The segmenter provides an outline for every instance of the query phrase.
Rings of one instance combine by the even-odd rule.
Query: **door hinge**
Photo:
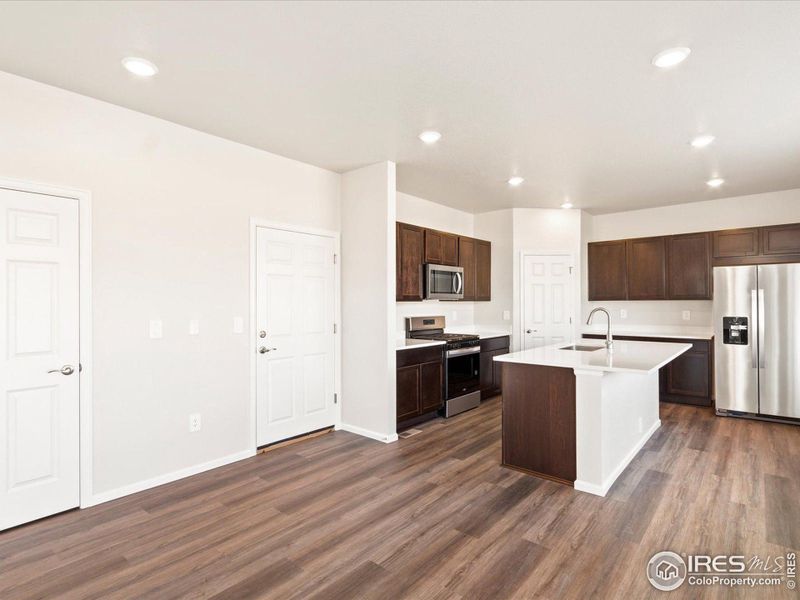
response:
[[[336,264],[337,264],[337,254],[334,253],[333,258],[333,263]]]
[[[569,317],[569,323],[572,324],[572,317]]]
[[[334,393],[334,404],[338,404],[338,394],[336,393]]]
[[[333,333],[336,334],[338,329],[336,323],[334,323],[333,326]]]
[[[569,272],[570,276],[572,273],[573,268],[571,265],[569,268],[568,266]]]

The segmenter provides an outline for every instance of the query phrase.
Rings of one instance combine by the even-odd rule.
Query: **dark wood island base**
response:
[[[576,378],[572,368],[502,363],[502,465],[517,470],[574,487],[576,473]]]

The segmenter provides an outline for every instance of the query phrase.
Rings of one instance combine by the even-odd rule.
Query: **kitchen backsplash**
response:
[[[593,308],[601,306],[609,310],[612,320],[612,324],[621,328],[626,325],[675,326],[708,327],[712,326],[712,301],[639,301],[635,302],[615,301],[604,302],[584,302],[582,319],[584,323],[588,314]],[[627,311],[625,317],[620,311]],[[603,316],[599,322],[604,322]],[[683,318],[688,315],[688,319]]]
[[[396,302],[396,326],[398,337],[405,337],[405,318],[415,316],[428,316],[445,315],[447,327],[457,327],[474,325],[475,302],[456,302],[432,300],[417,302]]]

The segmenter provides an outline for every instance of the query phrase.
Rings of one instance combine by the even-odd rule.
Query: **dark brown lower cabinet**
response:
[[[713,403],[713,381],[714,373],[713,350],[713,340],[662,338],[631,336],[613,336],[619,340],[683,343],[692,343],[691,349],[660,369],[659,375],[660,393],[660,401],[711,407]],[[605,339],[604,335],[590,334],[584,334],[583,338],[596,339]]]
[[[501,364],[494,362],[493,357],[509,353],[510,340],[509,336],[502,336],[502,337],[483,339],[480,343],[481,352],[480,357],[480,388],[482,400],[501,394],[502,376]]]
[[[404,428],[428,415],[432,415],[443,406],[443,345],[426,348],[402,350],[397,350],[396,387],[396,413],[398,430]]]

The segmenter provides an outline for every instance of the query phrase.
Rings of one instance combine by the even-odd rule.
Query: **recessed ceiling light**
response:
[[[690,48],[686,47],[678,47],[667,49],[654,56],[651,62],[656,67],[664,69],[673,67],[681,63],[688,57],[691,52]]]
[[[427,144],[433,144],[440,140],[442,136],[438,131],[429,130],[423,132],[418,136],[420,140]]]
[[[567,201],[562,204],[561,203],[561,208],[564,209],[569,209],[573,208],[573,204],[569,201]]]
[[[508,183],[512,186],[517,186],[521,185],[524,181],[524,178],[518,176],[514,176],[510,178],[509,177]]]
[[[722,178],[712,178],[706,182],[709,187],[716,188],[720,187],[724,182],[725,180]]]
[[[158,69],[155,64],[145,59],[137,57],[127,57],[122,60],[122,64],[127,70],[135,75],[142,77],[151,77],[158,73]]]
[[[691,146],[695,148],[704,148],[708,146],[715,140],[715,136],[708,134],[702,134],[693,138],[690,142]]]

